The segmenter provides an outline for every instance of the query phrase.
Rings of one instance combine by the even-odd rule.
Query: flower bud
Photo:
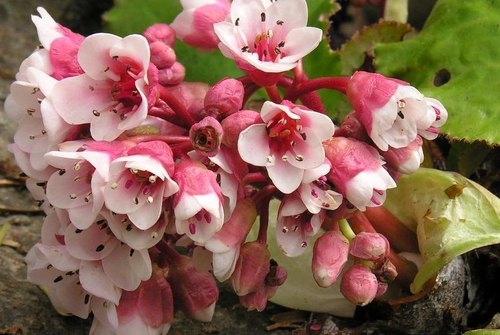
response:
[[[154,24],[150,26],[145,30],[144,35],[146,39],[147,39],[149,43],[157,42],[161,42],[167,45],[172,46],[175,44],[176,34],[173,28],[166,24],[157,23],[159,24]]]
[[[317,284],[322,287],[329,287],[334,283],[341,272],[348,258],[349,243],[346,237],[341,232],[335,231],[328,231],[316,240],[313,250],[312,267],[313,276]]]
[[[204,102],[206,114],[218,119],[222,119],[232,114],[237,112],[241,109],[243,104],[244,90],[243,84],[238,80],[230,78],[227,78],[220,81],[216,84],[208,91]]]
[[[376,296],[378,289],[378,282],[376,276],[366,267],[360,264],[355,264],[345,272],[342,278],[340,286],[340,292],[352,303],[360,306],[364,306],[371,302]]]
[[[243,296],[256,291],[263,285],[266,277],[270,270],[270,254],[266,245],[256,241],[252,242],[248,242],[242,245],[239,257],[236,264],[235,269],[231,277],[231,282],[234,290],[238,296]]]
[[[192,261],[189,257],[179,255],[175,262],[170,266],[168,280],[171,284],[176,306],[188,317],[200,321],[209,322],[212,318],[216,302],[218,298],[218,290],[215,280],[209,272],[201,271],[196,270]]]
[[[367,142],[369,138],[363,126],[359,120],[354,112],[350,112],[343,120],[339,128],[335,130],[334,136],[348,137]]]
[[[176,56],[175,52],[171,47],[164,43],[156,41],[150,44],[150,50],[151,54],[150,58],[152,63],[159,69],[169,68],[174,64],[176,60]]]
[[[221,123],[224,130],[223,144],[231,148],[237,147],[238,139],[241,132],[250,126],[257,123],[262,122],[261,118],[259,113],[251,110],[242,110],[230,115],[224,119]]]
[[[219,122],[214,118],[210,116],[207,116],[199,122],[195,124],[190,128],[189,135],[193,146],[196,151],[205,156],[214,157],[219,151],[219,150],[223,134],[223,129]]]
[[[380,260],[386,257],[390,250],[390,246],[388,240],[381,234],[377,233],[363,232],[358,233],[351,242],[350,254],[355,257],[357,257],[365,260],[376,261]]]
[[[272,260],[271,259],[270,266],[270,270],[265,279],[265,282],[266,286],[275,287],[281,286],[286,280],[287,278],[287,271],[282,267],[278,265],[276,261]]]
[[[158,72],[158,80],[161,85],[176,85],[180,83],[184,80],[185,74],[185,69],[183,65],[179,62],[175,62],[171,67],[167,68],[160,69]]]

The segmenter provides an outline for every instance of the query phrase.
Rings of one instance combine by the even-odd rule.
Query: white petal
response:
[[[276,187],[283,193],[287,194],[291,193],[298,188],[302,180],[304,171],[303,169],[297,168],[277,158],[275,166],[267,166],[267,170],[270,177]]]
[[[249,127],[242,132],[240,134],[238,141],[238,151],[242,159],[246,162],[256,166],[265,166],[269,164],[268,159],[270,153],[269,142],[265,124],[256,124]]]
[[[96,261],[90,262],[85,261],[81,263],[79,271],[81,286],[90,293],[96,296],[112,302],[118,306],[121,294],[121,290],[114,285],[104,271],[100,262]]]

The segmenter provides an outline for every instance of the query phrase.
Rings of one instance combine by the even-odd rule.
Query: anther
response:
[[[77,196],[75,193],[70,193],[72,194],[69,194],[70,199],[74,200],[75,198],[76,200]]]
[[[95,252],[100,252],[106,247],[102,244],[101,244],[97,246],[95,250],[97,251]]]
[[[29,108],[28,110],[27,108],[27,112],[29,116],[31,116],[35,113],[35,109]]]
[[[240,17],[239,19],[238,17],[235,21],[235,26],[239,26]]]
[[[100,112],[96,111],[98,110],[93,110],[92,112],[94,116],[99,117],[100,116]]]
[[[115,182],[111,184],[111,189],[114,190],[118,187],[118,184]]]
[[[283,25],[284,21],[280,20],[277,20],[276,23],[278,25]]]
[[[295,156],[295,159],[300,162],[302,162],[304,159],[302,155],[298,154]]]
[[[154,198],[152,196],[148,196],[147,198],[147,202],[151,204],[152,202],[153,204]]]
[[[261,22],[265,22],[266,18],[266,15],[263,11],[260,15],[261,19]]]
[[[404,119],[404,113],[403,115],[402,111],[398,111],[397,115],[402,119]]]

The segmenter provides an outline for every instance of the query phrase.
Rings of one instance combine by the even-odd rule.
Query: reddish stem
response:
[[[260,223],[258,235],[257,240],[261,243],[266,244],[267,242],[267,233],[269,221],[269,205],[271,198],[272,197],[267,197],[263,202],[260,209],[260,219],[259,223]]]
[[[414,232],[412,231],[384,207],[380,206],[381,207],[373,207],[367,208],[364,214],[366,217],[377,231],[387,237],[394,248],[399,251],[405,251],[417,253],[419,252],[418,241]]]
[[[282,98],[281,97],[278,89],[276,85],[273,86],[265,87],[265,89],[271,101],[278,104],[282,102]]]
[[[321,77],[316,79],[307,80],[299,84],[287,93],[284,98],[291,101],[295,101],[299,97],[305,94],[321,89],[331,89],[336,90],[344,94],[346,93],[347,84],[349,80],[349,77]]]
[[[266,176],[260,172],[255,172],[253,173],[248,173],[242,180],[242,184],[247,184],[264,182],[268,180]]]
[[[160,94],[160,98],[172,108],[176,113],[179,116],[190,126],[196,123],[196,121],[188,111],[186,107],[166,88],[158,84],[158,89]]]

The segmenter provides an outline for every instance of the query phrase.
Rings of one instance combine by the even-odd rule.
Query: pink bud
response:
[[[348,269],[344,274],[341,281],[340,288],[341,293],[352,303],[360,306],[364,306],[371,302],[376,296],[378,289],[378,282],[376,276],[366,267],[360,264],[355,264]]]
[[[287,278],[287,273],[285,269],[277,264],[277,262],[273,260],[271,260],[270,265],[270,270],[268,274],[265,279],[265,282],[266,286],[275,287],[281,286],[286,280]]]
[[[191,258],[179,255],[175,263],[170,265],[169,273],[167,278],[171,285],[176,306],[188,317],[199,321],[207,322],[211,320],[213,315],[215,304],[218,298],[218,290],[215,280],[209,272],[202,271],[198,271],[194,266]]]
[[[328,231],[316,240],[313,250],[312,267],[313,276],[317,284],[322,287],[329,287],[336,281],[344,266],[348,258],[349,244],[348,240],[341,232],[335,231]]]
[[[169,68],[174,64],[176,60],[176,56],[175,52],[171,47],[164,43],[158,41],[150,43],[150,50],[151,54],[150,58],[152,63],[159,69]]]
[[[390,250],[390,246],[388,240],[381,234],[377,233],[363,232],[358,233],[351,242],[350,254],[355,257],[357,257],[365,260],[376,261],[380,260],[386,257]]]
[[[223,132],[221,124],[214,118],[210,116],[207,116],[199,122],[195,124],[190,128],[189,135],[193,146],[196,151],[205,156],[214,157],[219,151],[220,145],[222,140]]]
[[[222,119],[232,114],[237,112],[242,108],[244,93],[244,89],[243,85],[239,80],[228,78],[220,81],[216,84],[208,91],[204,102],[207,115]]]
[[[161,42],[170,46],[173,46],[175,42],[176,36],[175,32],[169,25],[165,24],[157,23],[159,24],[154,24],[147,28],[144,33],[145,38],[147,39],[149,43],[157,42]]]
[[[234,290],[238,296],[243,296],[256,291],[264,284],[264,281],[270,269],[270,254],[267,248],[267,246],[257,241],[252,242],[248,242],[242,245],[239,257],[236,264],[235,269],[231,277],[231,282]]]
[[[243,130],[247,128],[251,125],[262,122],[262,120],[259,113],[251,110],[242,110],[230,115],[224,119],[221,123],[224,131],[223,143],[227,146],[231,148],[237,147],[239,135]]]
[[[185,74],[185,69],[183,65],[179,62],[175,62],[171,67],[167,68],[160,69],[158,72],[158,80],[161,85],[176,85],[180,83],[184,80]]]
[[[382,295],[387,291],[388,287],[388,283],[382,282],[378,282],[378,286],[377,290],[376,297],[378,297]]]
[[[368,141],[369,139],[364,127],[362,125],[354,112],[350,112],[343,120],[339,128],[335,130],[334,136],[347,137],[353,138],[362,141]]]

